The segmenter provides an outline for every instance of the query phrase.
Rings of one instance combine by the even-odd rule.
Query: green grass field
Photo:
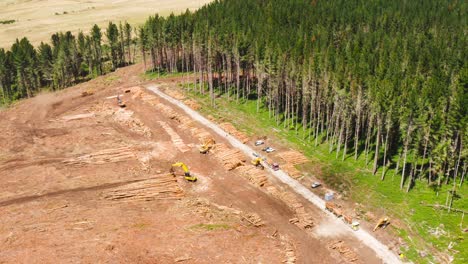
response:
[[[454,212],[449,213],[445,210],[436,209],[425,205],[445,204],[447,193],[452,187],[444,186],[437,192],[431,188],[423,181],[416,180],[415,186],[409,193],[399,188],[401,176],[393,170],[388,170],[384,181],[380,181],[381,168],[374,177],[366,164],[364,154],[354,161],[354,153],[348,152],[345,161],[341,161],[341,153],[340,158],[336,159],[336,152],[329,153],[329,145],[325,142],[315,147],[314,142],[307,139],[309,132],[302,129],[284,128],[283,124],[277,125],[275,120],[271,119],[267,109],[262,109],[257,114],[256,109],[256,101],[247,100],[238,104],[232,101],[228,101],[224,95],[216,99],[216,108],[210,107],[209,97],[194,93],[186,93],[190,97],[198,101],[202,106],[201,113],[231,122],[235,126],[251,135],[273,135],[280,140],[280,144],[300,150],[313,160],[314,165],[319,167],[322,175],[316,175],[329,185],[343,192],[354,201],[363,204],[366,210],[383,212],[393,218],[399,219],[401,228],[391,225],[390,231],[401,237],[407,243],[407,247],[401,249],[408,259],[416,263],[433,263],[437,260],[430,254],[435,250],[454,257],[454,263],[468,263],[468,245],[467,234],[462,231],[468,227],[466,221],[462,223],[462,213]],[[468,209],[467,189],[466,184],[456,191],[460,197],[454,200],[453,207],[464,210]]]

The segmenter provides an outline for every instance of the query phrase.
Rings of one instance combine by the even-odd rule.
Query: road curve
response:
[[[402,263],[398,257],[387,246],[383,244],[367,231],[360,229],[356,231],[352,231],[343,221],[340,221],[333,215],[325,209],[325,203],[322,199],[284,172],[280,170],[274,171],[267,166],[265,167],[269,172],[269,173],[285,184],[292,188],[295,192],[299,194],[323,211],[326,214],[330,221],[342,226],[350,235],[353,235],[365,245],[375,251],[376,255],[385,263],[391,264]],[[227,139],[233,147],[239,148],[243,152],[250,157],[255,150],[244,144],[223,130],[214,123],[204,117],[196,111],[187,106],[183,103],[169,96],[158,89],[158,86],[154,85],[149,85],[145,87],[150,91],[174,105],[182,109],[189,116],[203,125],[210,128],[219,135]]]

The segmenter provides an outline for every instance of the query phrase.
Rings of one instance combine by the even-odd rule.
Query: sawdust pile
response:
[[[290,223],[294,224],[304,229],[308,229],[313,228],[315,224],[314,224],[312,216],[310,213],[307,213],[302,203],[300,203],[294,194],[290,192],[278,190],[275,186],[268,186],[266,191],[274,197],[284,202],[295,214],[294,218],[290,219]]]
[[[305,163],[309,161],[308,158],[301,153],[297,151],[293,150],[288,150],[290,151],[286,151],[279,153],[279,155],[285,162],[293,165],[297,165]]]
[[[225,168],[229,171],[233,170],[240,166],[244,166],[243,165],[246,160],[245,157],[241,152],[240,150],[236,149],[229,148],[227,145],[223,144],[216,144],[213,150],[215,156],[222,164]]]
[[[254,166],[241,166],[235,169],[236,174],[237,173],[248,180],[256,186],[261,187],[265,186],[268,182],[268,179],[265,171],[260,170]]]
[[[169,174],[163,174],[159,175],[156,175],[155,178],[151,179],[128,184],[109,191],[107,191],[102,194],[103,198],[110,200],[127,201],[146,201],[159,200],[176,199],[180,199],[184,196],[184,192],[179,186],[175,177]]]
[[[329,248],[335,250],[339,252],[346,262],[357,262],[358,260],[357,254],[342,241],[340,240],[329,243],[328,246]]]
[[[99,164],[112,163],[119,162],[131,159],[137,159],[133,148],[127,146],[125,147],[107,149],[73,158],[67,159],[62,162],[67,165],[78,166],[82,166],[88,164]]]
[[[180,151],[183,153],[184,153],[190,150],[190,147],[189,147],[184,143],[182,139],[166,122],[160,121],[158,122],[164,130],[168,133],[171,138],[171,140],[176,147]]]
[[[243,143],[247,143],[249,140],[248,136],[244,133],[239,131],[230,123],[226,123],[228,122],[219,124],[219,128],[220,127],[225,131],[235,137]]]

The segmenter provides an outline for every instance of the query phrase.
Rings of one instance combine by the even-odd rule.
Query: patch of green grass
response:
[[[16,20],[2,20],[1,19],[0,24],[12,24],[16,22]]]
[[[178,77],[184,76],[188,74],[183,72],[178,72],[172,73],[165,71],[146,71],[148,72],[142,73],[141,77],[147,80],[152,80],[161,78]]]
[[[193,84],[184,87],[193,92],[186,92],[191,98],[197,100],[202,107],[199,111],[205,115],[210,115],[218,119],[230,122],[240,130],[256,136],[273,135],[278,138],[281,144],[303,151],[305,155],[313,159],[316,166],[320,166],[322,173],[314,176],[319,177],[331,187],[355,201],[364,205],[366,210],[388,215],[396,221],[400,221],[402,224],[391,225],[390,231],[403,238],[408,245],[408,249],[402,249],[408,259],[417,263],[431,263],[435,260],[430,254],[430,248],[456,257],[453,263],[466,263],[468,259],[468,235],[461,230],[467,226],[468,219],[461,224],[463,214],[436,209],[425,205],[445,204],[447,193],[452,187],[444,185],[440,190],[434,190],[423,180],[416,180],[414,188],[407,194],[406,189],[400,190],[400,174],[391,169],[386,172],[384,181],[381,181],[382,167],[378,170],[375,176],[371,173],[372,161],[367,166],[364,153],[355,161],[353,152],[349,149],[344,162],[341,160],[342,150],[337,160],[335,148],[330,154],[328,142],[320,143],[315,148],[315,140],[308,138],[309,131],[298,128],[285,127],[283,123],[278,124],[269,114],[268,109],[262,108],[257,112],[257,101],[242,100],[239,104],[235,102],[235,98],[228,99],[225,94],[216,99],[216,106],[212,108],[208,95],[201,95],[192,90],[196,90]],[[461,188],[457,188],[457,192],[460,197],[453,202],[453,207],[466,211],[468,207],[468,188],[465,183]],[[420,257],[418,251],[429,250],[429,255],[425,257]],[[436,229],[440,229],[440,237],[433,234]],[[452,248],[448,250],[450,244]]]
[[[202,223],[194,225],[188,228],[191,230],[198,230],[209,231],[224,230],[228,230],[232,228],[232,227],[226,224],[207,224]]]

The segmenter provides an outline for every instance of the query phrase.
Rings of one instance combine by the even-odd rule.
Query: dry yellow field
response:
[[[144,22],[148,16],[158,13],[162,15],[167,15],[172,12],[177,13],[183,12],[187,9],[194,10],[211,1],[212,0],[108,0],[66,0],[62,1],[50,0],[0,0],[0,21],[11,20],[16,20],[11,24],[0,24],[0,47],[9,48],[17,38],[28,37],[33,44],[37,44],[43,41],[49,41],[50,35],[58,31],[71,31],[77,33],[80,29],[84,32],[88,32],[92,25],[97,24],[101,26],[106,26],[109,21],[117,22],[126,20],[134,25]]]

